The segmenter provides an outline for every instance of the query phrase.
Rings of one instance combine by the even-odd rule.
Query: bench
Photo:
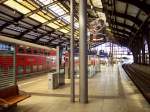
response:
[[[30,95],[25,93],[26,92],[23,92],[19,91],[19,89],[17,85],[13,85],[13,86],[8,87],[0,90],[0,106],[3,107],[7,107],[15,105],[19,102],[29,97],[30,97]]]

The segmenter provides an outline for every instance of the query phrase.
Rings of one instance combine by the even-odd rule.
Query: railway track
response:
[[[150,74],[144,73],[144,72],[133,67],[131,67],[133,66],[129,64],[125,64],[121,66],[123,67],[125,71],[134,83],[138,88],[149,103],[150,103]]]

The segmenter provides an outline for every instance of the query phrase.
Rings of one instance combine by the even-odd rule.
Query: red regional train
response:
[[[16,48],[16,72],[17,78],[23,78],[29,76],[34,73],[47,72],[55,69],[56,63],[56,50],[54,49],[49,49],[49,50],[38,48],[30,47],[19,45],[17,45]]]
[[[27,42],[19,41],[21,40],[12,39],[5,37],[4,39],[1,35],[0,42],[0,74],[3,74],[1,76],[6,75],[10,73],[13,73],[13,66],[15,61],[16,71],[15,69],[16,75],[16,79],[24,79],[24,78],[32,76],[34,74],[51,71],[56,69],[56,49],[47,47],[34,44]],[[14,57],[13,53],[15,50],[15,57],[17,58],[12,58]],[[62,58],[63,62],[62,65],[64,62],[64,58]],[[16,59],[14,62],[13,59]],[[65,57],[64,55],[63,57]]]

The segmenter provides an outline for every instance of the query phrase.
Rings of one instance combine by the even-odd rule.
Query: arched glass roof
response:
[[[65,45],[69,44],[70,32],[70,5],[69,7],[70,1],[68,0],[1,0],[0,3],[0,31],[1,35],[6,35],[11,37],[14,38],[39,44],[50,46]],[[101,2],[102,1],[98,2],[100,0],[88,0],[88,8],[91,9],[91,8],[94,10],[88,12],[89,17],[94,18],[92,17],[96,18],[99,16],[101,16],[100,12],[102,12],[102,6]],[[75,19],[75,37],[77,41],[79,37],[79,25],[78,12],[78,8],[79,0],[76,0],[75,11],[76,12]]]

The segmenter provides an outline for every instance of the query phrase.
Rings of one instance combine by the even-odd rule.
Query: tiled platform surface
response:
[[[78,94],[79,82],[80,81],[76,80],[76,92],[77,96],[76,101],[75,103],[71,103],[69,97],[70,91],[69,80],[65,81],[67,82],[66,86],[63,87],[59,89],[54,90],[48,89],[48,82],[47,77],[46,75],[42,76],[32,79],[26,80],[28,81],[19,82],[20,84],[20,89],[30,93],[33,96],[26,100],[25,100],[18,104],[18,106],[15,112],[150,112],[150,105],[148,104],[140,93],[128,77],[126,76],[124,71],[120,68],[120,73],[118,73],[118,69],[117,65],[113,66],[104,66],[102,67],[102,71],[92,78],[89,79],[89,103],[87,104],[80,104],[78,100]]]

